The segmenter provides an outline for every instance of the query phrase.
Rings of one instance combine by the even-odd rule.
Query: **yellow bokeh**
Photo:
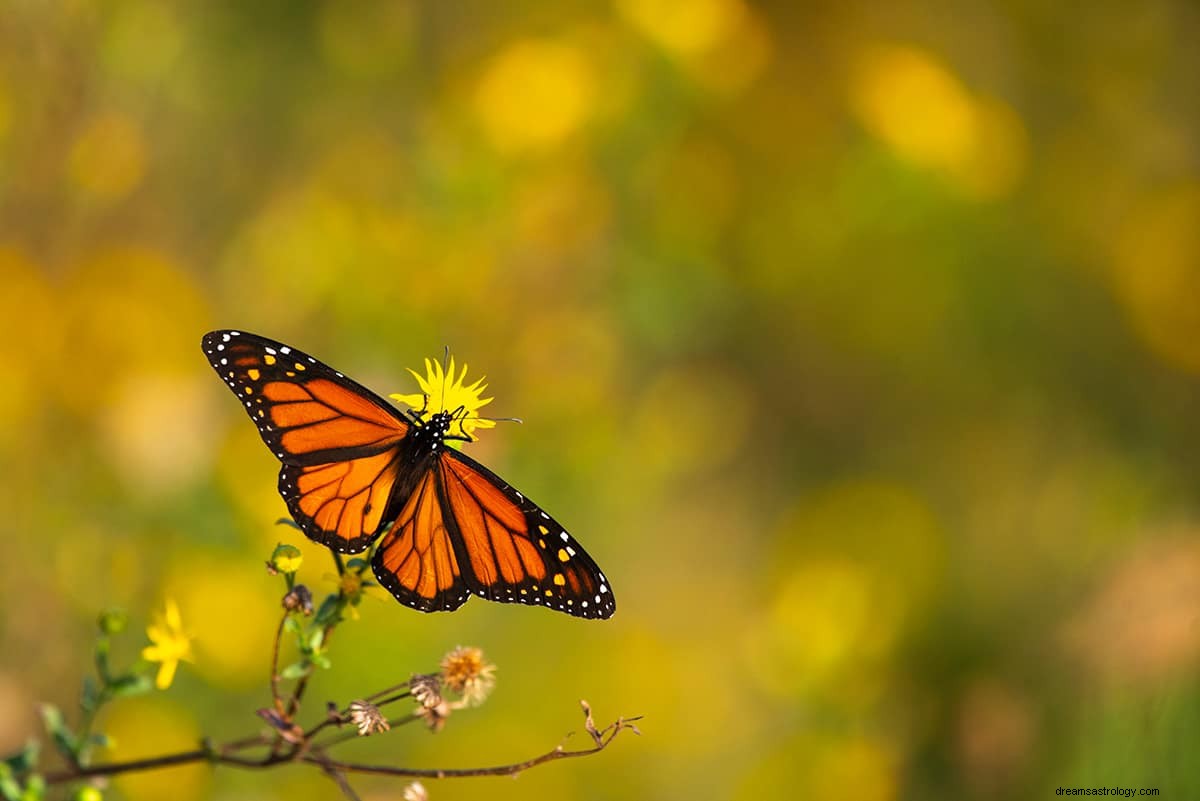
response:
[[[39,395],[50,381],[58,362],[63,337],[61,328],[42,328],[42,322],[53,317],[55,306],[55,288],[50,284],[44,271],[17,248],[0,244],[0,317],[14,336],[0,336],[0,371],[4,376],[4,389],[0,393],[0,418],[11,420],[27,419],[44,405]],[[0,428],[0,442],[6,442],[19,436],[18,428]],[[16,332],[37,331],[37,335],[16,336]]]
[[[183,706],[158,694],[125,700],[111,705],[102,719],[102,724],[112,743],[109,758],[128,760],[196,749],[202,733],[192,715]],[[211,779],[211,768],[202,762],[166,770],[131,773],[115,778],[114,785],[127,801],[159,801],[165,797],[177,801],[193,801],[206,797]]]
[[[838,485],[799,505],[782,527],[777,568],[781,574],[779,587],[767,612],[747,632],[745,643],[747,659],[753,674],[766,690],[782,695],[807,694],[860,682],[858,693],[860,702],[877,689],[868,678],[888,660],[896,644],[938,588],[943,558],[940,534],[932,514],[920,498],[900,486],[864,482]]]
[[[813,731],[788,738],[768,752],[748,773],[735,797],[740,801],[779,797],[780,788],[786,788],[786,798],[849,799],[853,801],[894,801],[899,795],[901,780],[898,770],[898,757],[895,746],[879,738],[866,735],[858,736]]]
[[[744,88],[759,76],[770,60],[772,47],[768,29],[753,10],[741,0],[618,0],[617,7],[622,17],[630,26],[676,59],[684,70],[706,88],[731,94]]]
[[[272,642],[281,611],[282,586],[278,580],[267,575],[263,562],[270,551],[264,548],[262,560],[249,560],[239,551],[228,554],[190,550],[179,554],[164,584],[163,595],[177,599],[186,630],[194,637],[195,662],[182,669],[193,670],[215,685],[241,690],[261,684],[269,673]]]
[[[88,121],[74,142],[69,163],[71,177],[80,188],[90,195],[103,200],[117,200],[131,192],[142,180],[146,167],[146,145],[140,126],[129,116],[113,112],[97,115]]]
[[[618,0],[617,6],[623,17],[637,30],[668,51],[678,55],[691,56],[713,49],[739,25],[747,10],[741,0],[650,0],[646,2],[635,0]]]
[[[578,131],[590,113],[596,89],[596,78],[586,55],[568,42],[548,39],[527,39],[508,45],[489,62],[477,86],[475,94],[475,108],[487,133],[495,146],[506,153],[545,149],[559,144]]]
[[[962,160],[949,165],[949,172],[959,188],[970,197],[981,200],[989,200],[1008,196],[1015,190],[1025,175],[1028,158],[1028,136],[1023,121],[1013,108],[999,99],[976,97],[973,102],[975,122],[971,147]]]
[[[1200,305],[1196,301],[1200,292],[1200,185],[1191,183],[1145,197],[1136,206],[1117,235],[1113,253],[1113,286],[1134,331],[1155,356],[1174,367],[1193,373],[1200,373]]]
[[[182,372],[199,373],[204,364],[197,364],[199,334],[207,329],[208,307],[192,274],[185,271],[168,253],[140,247],[123,247],[101,251],[84,258],[67,272],[62,300],[65,312],[63,357],[67,368],[53,372],[63,401],[72,408],[95,412],[119,393],[123,384],[138,373],[173,375]]]
[[[109,458],[129,486],[153,495],[179,490],[200,478],[213,459],[213,435],[215,427],[214,399],[208,377],[202,374],[187,377],[154,373],[136,373],[128,376],[119,385],[101,421]],[[188,425],[179,425],[181,419],[187,419]]]
[[[902,157],[923,166],[948,167],[958,164],[968,158],[974,146],[976,120],[968,92],[959,79],[939,60],[925,51],[911,47],[891,46],[870,49],[864,52],[855,65],[851,97],[856,112],[870,132],[896,151]]]
[[[968,196],[986,200],[1010,194],[1023,175],[1026,164],[1027,138],[1022,120],[1010,106],[994,98],[976,98],[944,61],[924,50],[911,46],[887,45],[864,49],[853,65],[850,90],[852,107],[867,130],[907,162],[942,173]]]

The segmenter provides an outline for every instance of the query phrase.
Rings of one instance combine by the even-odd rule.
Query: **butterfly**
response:
[[[401,603],[424,612],[455,610],[472,594],[497,602],[539,605],[584,618],[610,618],[616,607],[606,576],[578,542],[542,509],[481,464],[447,445],[447,440],[468,438],[451,432],[461,416],[449,411],[401,410],[359,384],[299,350],[261,336],[234,330],[217,330],[204,335],[201,346],[211,365],[242,403],[263,440],[282,464],[277,487],[296,523],[310,539],[342,553],[361,553],[382,536],[370,562],[375,577]]]

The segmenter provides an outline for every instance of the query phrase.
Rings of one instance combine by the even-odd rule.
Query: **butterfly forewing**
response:
[[[297,523],[311,539],[346,553],[366,549],[378,534],[398,479],[398,447],[411,427],[386,401],[310,356],[282,343],[244,332],[228,330],[208,333],[201,344],[212,366],[239,399],[267,445],[282,463],[278,487]]]

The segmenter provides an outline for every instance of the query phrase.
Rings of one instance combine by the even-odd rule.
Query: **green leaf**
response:
[[[14,777],[12,768],[6,763],[0,763],[0,796],[6,801],[20,801],[21,791],[20,785],[16,781]]]
[[[25,773],[35,769],[40,751],[40,742],[30,737],[22,750],[7,757],[0,763],[0,767],[7,766],[14,773]]]
[[[60,709],[51,704],[42,704],[40,708],[43,724],[59,752],[73,764],[77,762],[80,745],[78,739],[70,730]]]
[[[299,661],[291,664],[285,667],[280,674],[281,678],[287,680],[292,680],[301,678],[309,672],[310,666],[307,661]]]
[[[302,626],[298,619],[292,616],[290,616],[285,619],[284,626],[285,631],[294,635],[299,636],[302,632]]]
[[[323,626],[339,622],[341,605],[339,596],[335,595],[329,595],[322,602],[318,610],[314,619],[314,625]]]
[[[309,649],[314,653],[319,653],[324,642],[325,636],[325,629],[317,627],[309,636],[307,643]]]
[[[358,557],[349,559],[346,563],[346,567],[353,570],[361,571],[366,569],[369,563],[365,560]]]
[[[310,658],[310,662],[315,666],[327,670],[331,668],[332,664],[328,656],[322,653],[315,653]]]
[[[114,698],[129,697],[140,695],[149,692],[153,685],[149,675],[131,673],[119,677],[110,683],[108,687],[109,694]]]
[[[97,638],[94,650],[94,661],[97,673],[103,683],[107,683],[110,679],[110,670],[108,658],[110,649],[110,639],[106,636],[101,636]]]
[[[90,676],[85,676],[82,683],[80,703],[81,709],[86,713],[92,713],[97,709],[101,702],[101,693],[96,684],[95,680]]]
[[[292,519],[288,518],[280,518],[276,520],[276,525],[280,525],[289,526],[299,531],[303,531],[302,530],[299,525],[296,524]]]
[[[26,787],[20,797],[22,801],[40,801],[44,798],[45,794],[46,785],[43,777],[38,774],[32,774],[26,782]]]

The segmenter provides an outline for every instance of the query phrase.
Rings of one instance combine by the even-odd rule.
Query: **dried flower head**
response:
[[[418,781],[414,781],[405,787],[402,796],[403,801],[428,801],[428,793],[424,786]]]
[[[363,701],[353,701],[349,707],[350,721],[356,725],[360,736],[365,736],[375,733],[381,733],[390,730],[390,725],[376,705]]]
[[[310,591],[304,584],[296,584],[284,597],[282,603],[284,607],[290,611],[300,610],[305,615],[312,615],[314,610],[312,596]]]
[[[439,674],[424,674],[411,677],[409,683],[410,691],[413,698],[419,703],[422,708],[432,708],[442,703],[441,688],[441,680]]]
[[[494,686],[495,665],[485,661],[482,651],[478,648],[460,646],[447,653],[441,662],[441,677],[443,686],[461,696],[461,706],[478,705],[484,701]]]
[[[434,706],[430,707],[418,707],[416,715],[422,719],[430,730],[435,733],[441,731],[445,724],[446,719],[451,715],[452,708],[448,703],[443,700]]]
[[[482,378],[469,385],[465,384],[467,365],[463,364],[461,372],[456,375],[455,360],[451,357],[448,365],[444,370],[442,363],[425,359],[426,372],[423,376],[410,369],[409,371],[416,379],[422,392],[414,394],[392,394],[391,398],[417,409],[424,409],[430,414],[445,411],[457,414],[451,432],[472,440],[476,439],[473,432],[477,428],[491,428],[495,426],[495,421],[479,417],[478,410],[494,399],[480,397],[487,387]]]

